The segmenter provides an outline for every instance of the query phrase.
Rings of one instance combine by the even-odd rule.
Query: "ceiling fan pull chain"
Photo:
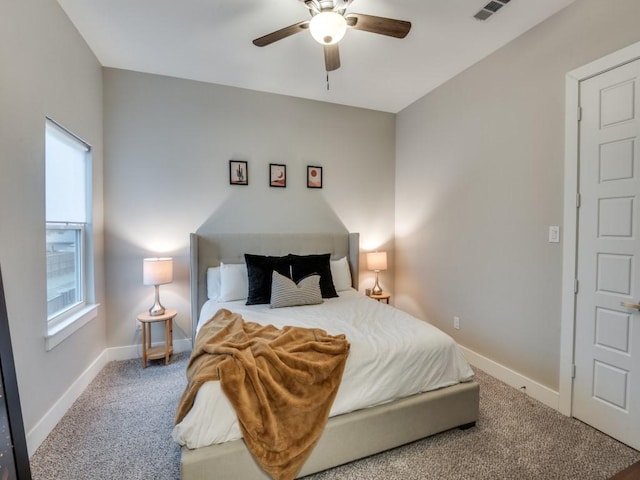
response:
[[[329,72],[327,70],[326,75],[327,92],[328,91],[330,90],[329,76]]]

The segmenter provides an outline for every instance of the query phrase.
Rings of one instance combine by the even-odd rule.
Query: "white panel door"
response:
[[[582,119],[580,124],[579,165],[580,204],[578,218],[578,292],[576,301],[575,352],[575,372],[572,415],[636,449],[640,449],[640,311],[624,305],[640,303],[640,242],[639,236],[640,210],[639,200],[640,188],[639,140],[640,134],[640,61],[635,61],[582,82],[580,88]]]

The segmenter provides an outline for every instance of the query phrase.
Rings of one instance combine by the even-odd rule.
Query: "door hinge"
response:
[[[578,279],[574,279],[574,294],[578,294],[579,288],[579,283]]]
[[[576,365],[574,364],[572,364],[571,369],[571,378],[574,379],[575,379],[576,373]]]
[[[577,111],[577,115],[579,123],[582,119],[582,107],[578,106]]]
[[[581,204],[581,195],[578,193],[577,192],[576,199],[576,208],[580,208]]]

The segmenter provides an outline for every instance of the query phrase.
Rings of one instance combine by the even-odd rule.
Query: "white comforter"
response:
[[[225,308],[241,314],[246,321],[273,325],[280,328],[289,325],[304,327],[319,327],[331,334],[345,334],[351,345],[341,385],[331,411],[331,416],[337,415],[372,406],[417,393],[448,386],[472,379],[473,373],[453,339],[435,327],[393,307],[380,303],[353,290],[340,292],[340,298],[327,299],[320,305],[272,309],[267,305],[245,306],[243,301],[220,303],[209,301],[203,306],[198,327],[211,318],[219,308]],[[175,441],[189,448],[196,448],[238,439],[242,437],[235,412],[220,388],[218,381],[202,385],[191,410],[179,425],[175,426],[172,435]]]

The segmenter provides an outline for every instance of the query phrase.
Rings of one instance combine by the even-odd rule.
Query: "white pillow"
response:
[[[220,267],[209,267],[207,270],[207,295],[208,299],[218,300],[220,294],[221,284]]]
[[[339,259],[330,261],[330,267],[334,285],[337,292],[352,289],[352,280],[349,266],[346,256]]]
[[[247,299],[248,291],[248,280],[246,264],[229,264],[221,263],[220,270],[221,285],[220,286],[220,295],[217,301],[224,302]]]
[[[323,303],[322,293],[320,287],[320,275],[314,274],[302,278],[297,284],[292,280],[282,275],[275,271],[272,271],[272,285],[270,301],[270,308],[276,308],[309,305],[313,305]]]

